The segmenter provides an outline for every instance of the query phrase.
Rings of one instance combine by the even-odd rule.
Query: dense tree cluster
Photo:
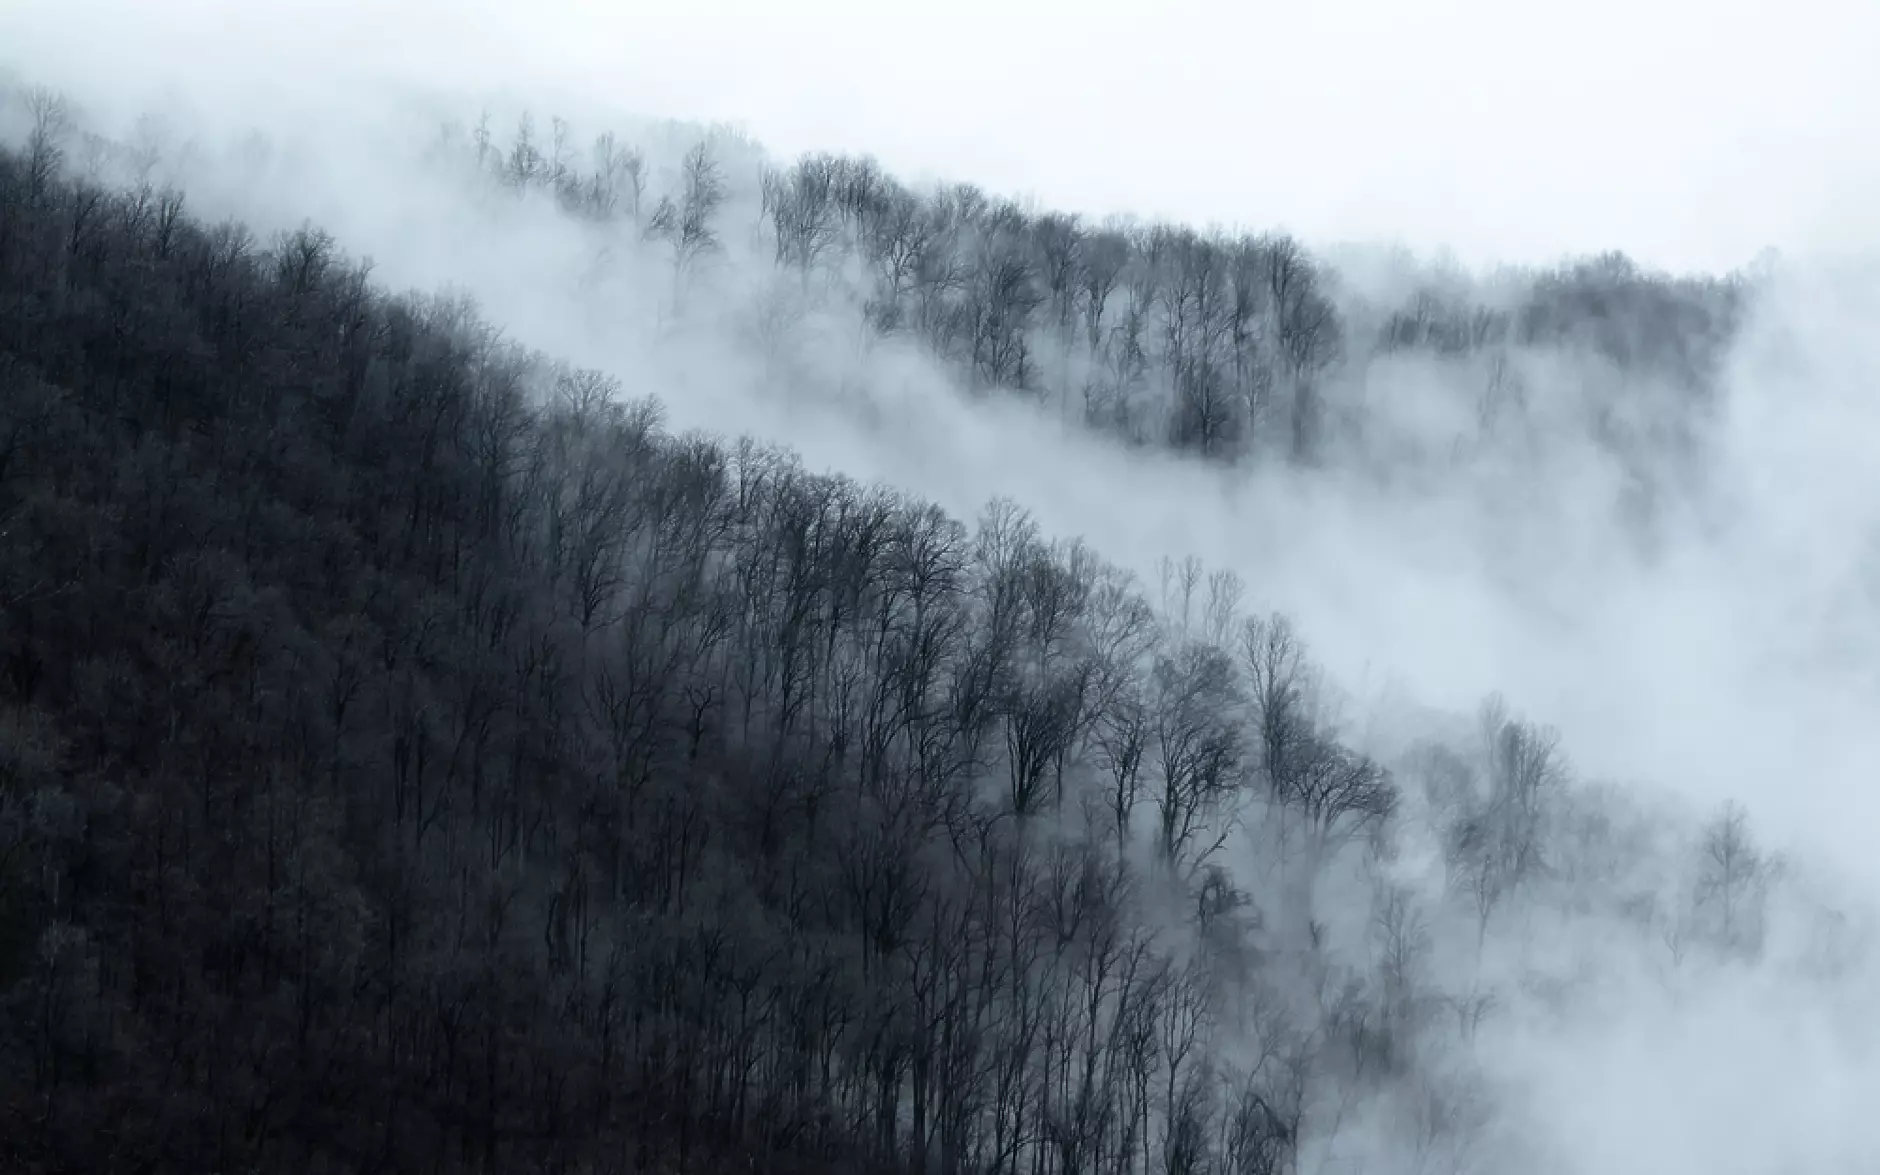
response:
[[[1284,618],[1245,609],[1234,578],[1184,563],[1146,586],[995,502],[970,527],[921,502],[809,470],[763,445],[665,432],[655,404],[623,402],[614,380],[505,345],[462,299],[388,294],[313,227],[260,242],[238,223],[200,224],[173,190],[110,191],[63,176],[60,108],[43,98],[25,148],[0,154],[0,1165],[23,1171],[913,1171],[950,1175],[1286,1172],[1369,1105],[1458,1169],[1480,1098],[1426,1054],[1455,998],[1428,974],[1429,913],[1380,869],[1410,803],[1441,833],[1451,893],[1484,935],[1523,890],[1561,883],[1610,838],[1548,839],[1582,809],[1547,733],[1491,707],[1478,746],[1424,751],[1402,777],[1340,734],[1306,651]],[[1260,396],[1279,395],[1304,436],[1307,389],[1342,337],[1307,258],[1281,237],[1228,242],[1175,230],[1093,230],[992,205],[965,188],[919,200],[866,164],[814,159],[765,181],[779,264],[805,269],[859,241],[883,329],[920,331],[990,384],[1029,387],[1042,337],[1085,348],[1094,413],[1128,419],[1151,369],[1182,397],[1169,426],[1185,444],[1237,443]],[[577,176],[561,134],[500,156],[518,183],[547,182],[584,215],[636,218],[682,270],[713,247],[724,178],[700,147],[673,195],[649,192],[640,156],[605,140]],[[1707,839],[1682,940],[1754,952],[1769,869],[1734,812]],[[1332,876],[1369,885],[1369,930],[1339,943],[1314,892]],[[1612,870],[1578,889],[1615,908],[1630,893]],[[1278,869],[1233,868],[1250,851]]]
[[[466,139],[447,133],[439,147],[512,190],[550,192],[569,213],[604,223],[617,221],[670,247],[676,276],[729,233],[750,230],[779,269],[850,291],[878,333],[916,338],[978,389],[996,388],[1050,400],[1090,424],[1126,439],[1225,458],[1257,450],[1305,459],[1338,423],[1328,418],[1327,396],[1379,355],[1426,354],[1450,359],[1556,348],[1596,355],[1621,373],[1688,393],[1680,409],[1704,402],[1738,322],[1745,288],[1738,278],[1652,276],[1618,253],[1500,282],[1500,291],[1432,279],[1382,307],[1341,292],[1339,274],[1286,234],[1203,231],[1184,225],[1039,213],[961,182],[921,191],[899,182],[868,158],[813,155],[779,167],[738,137],[715,131],[691,142],[654,207],[646,190],[660,179],[644,151],[622,153],[612,134],[598,139],[585,168],[556,120],[555,148],[544,158],[526,114],[507,153],[497,148],[487,116]],[[1498,374],[1483,395],[1514,405],[1520,388]],[[1637,389],[1622,387],[1603,413],[1634,413]],[[747,172],[755,193],[737,190]]]

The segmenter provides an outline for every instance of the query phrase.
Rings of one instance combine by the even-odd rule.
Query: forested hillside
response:
[[[1145,584],[1000,501],[968,521],[906,496],[819,472],[756,440],[669,432],[655,401],[624,398],[619,374],[575,369],[507,342],[461,298],[385,290],[318,227],[260,240],[238,223],[202,223],[179,190],[86,181],[49,120],[0,164],[0,1166],[19,1171],[768,1171],[1042,1175],[1507,1170],[1529,1153],[1521,1113],[1476,1062],[1504,1013],[1569,1017],[1599,985],[1572,947],[1596,941],[1615,970],[1776,965],[1811,983],[1854,965],[1852,932],[1827,935],[1736,808],[1694,815],[1577,782],[1555,736],[1497,701],[1402,752],[1370,747],[1341,716],[1300,635],[1233,576],[1188,561]],[[1300,457],[1317,434],[1315,390],[1336,357],[1363,345],[1297,244],[1028,216],[962,189],[918,197],[861,162],[812,159],[763,181],[775,263],[799,274],[867,272],[871,322],[920,336],[988,388],[1083,396],[1094,424],[1211,453],[1237,452],[1270,428]],[[1510,311],[1424,302],[1388,318],[1377,345],[1450,349],[1586,335],[1618,365],[1676,373],[1701,390],[1735,287],[1648,279],[1617,266],[1545,277]],[[675,298],[722,238],[728,188],[708,145],[689,148],[670,196],[644,185],[637,154],[603,143],[589,172],[513,145],[502,168],[584,216],[624,218],[668,252]],[[1778,906],[1802,928],[1771,945]]]

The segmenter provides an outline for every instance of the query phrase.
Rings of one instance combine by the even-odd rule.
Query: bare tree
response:
[[[1203,640],[1216,647],[1227,648],[1230,644],[1239,610],[1245,594],[1245,583],[1233,569],[1219,569],[1209,575],[1207,602],[1204,617]]]
[[[1453,876],[1465,886],[1477,909],[1478,937],[1484,939],[1491,916],[1506,895],[1546,869],[1543,839],[1555,792],[1565,779],[1565,766],[1558,752],[1558,734],[1511,717],[1505,701],[1496,695],[1483,704],[1480,719],[1486,795],[1478,793],[1451,829],[1447,848]]]
[[[1289,790],[1298,764],[1311,758],[1316,735],[1313,726],[1316,685],[1316,676],[1289,621],[1282,615],[1249,617],[1242,626],[1240,649],[1256,725],[1261,767],[1269,787],[1276,795]]]
[[[43,86],[35,86],[25,91],[24,102],[30,123],[24,161],[27,200],[35,208],[46,199],[65,159],[68,141],[73,131],[73,121],[70,106],[63,96]]]
[[[1076,215],[1053,214],[1037,218],[1032,227],[1041,283],[1052,319],[1060,334],[1067,339],[1074,327],[1079,280],[1083,267],[1084,231]]]
[[[1205,567],[1198,557],[1190,555],[1178,562],[1165,556],[1158,564],[1161,596],[1160,605],[1166,622],[1171,623],[1178,639],[1187,640],[1191,636],[1196,618],[1197,594],[1205,578]]]
[[[1103,707],[1097,721],[1095,737],[1099,760],[1107,776],[1105,783],[1105,810],[1120,852],[1126,851],[1133,831],[1133,816],[1141,796],[1144,762],[1149,740],[1149,713],[1136,688],[1124,685]]]
[[[700,259],[720,249],[720,238],[712,221],[727,198],[728,192],[721,165],[716,161],[710,140],[702,140],[686,152],[681,165],[681,185],[678,197],[663,196],[646,224],[645,236],[665,241],[672,251],[675,304],[680,300],[685,279]]]
[[[1307,457],[1316,443],[1321,409],[1316,381],[1320,371],[1333,360],[1342,342],[1335,309],[1320,289],[1318,273],[1301,245],[1291,237],[1277,236],[1263,239],[1262,251],[1276,344],[1291,388],[1290,449],[1295,460]]]
[[[1159,658],[1152,675],[1152,746],[1156,773],[1157,846],[1161,859],[1186,881],[1225,843],[1232,814],[1229,802],[1241,784],[1241,744],[1237,727],[1240,694],[1230,658],[1218,648],[1191,642]]]
[[[525,191],[546,179],[549,172],[548,163],[537,142],[533,115],[525,111],[519,118],[512,145],[503,163],[502,174],[505,182],[519,191]]]
[[[1077,256],[1078,277],[1081,287],[1086,331],[1089,347],[1094,353],[1101,347],[1105,332],[1106,313],[1113,293],[1129,262],[1130,248],[1128,239],[1119,226],[1110,225],[1089,236]]]
[[[787,171],[766,170],[761,179],[762,209],[772,222],[775,263],[797,269],[806,283],[812,268],[837,240],[838,210],[836,195],[838,174],[835,161],[827,156],[809,156]]]
[[[1285,760],[1286,768],[1274,779],[1279,800],[1297,809],[1305,819],[1309,846],[1315,859],[1336,848],[1352,836],[1389,817],[1397,806],[1397,791],[1388,772],[1371,758],[1343,747],[1326,734],[1314,732],[1300,749]]]
[[[610,162],[606,174],[617,174],[619,178],[619,187],[625,202],[628,219],[635,224],[640,222],[647,179],[645,155],[636,148],[629,147],[619,151],[606,150],[604,157]],[[611,136],[608,141],[611,148]]]
[[[1010,206],[999,209],[978,228],[964,293],[971,372],[976,383],[982,386],[1006,385],[1016,390],[1027,390],[1032,382],[1029,336],[1032,314],[1045,301],[1024,236],[1022,217]]]
[[[1695,910],[1708,936],[1720,951],[1731,956],[1754,957],[1762,948],[1765,895],[1775,867],[1755,843],[1749,827],[1747,813],[1738,803],[1728,802],[1702,829],[1696,882],[1693,895]]]

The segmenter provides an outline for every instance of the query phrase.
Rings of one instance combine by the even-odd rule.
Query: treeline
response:
[[[812,155],[779,167],[741,136],[716,130],[694,135],[682,158],[667,163],[606,133],[581,152],[559,118],[544,137],[526,114],[505,141],[486,117],[470,130],[446,129],[437,150],[514,191],[550,193],[570,215],[609,225],[666,249],[676,281],[728,242],[744,243],[804,284],[838,285],[855,298],[876,333],[917,339],[973,386],[1047,398],[1126,440],[1228,458],[1256,450],[1309,458],[1342,426],[1327,397],[1378,358],[1409,353],[1449,360],[1553,349],[1597,357],[1624,376],[1661,383],[1704,406],[1742,314],[1747,287],[1740,277],[1677,277],[1647,273],[1617,253],[1498,281],[1494,290],[1433,273],[1398,302],[1381,305],[1342,287],[1339,273],[1284,233],[1236,233],[1035,211],[962,182],[917,191],[867,158]],[[1522,389],[1499,373],[1481,389],[1495,410],[1518,408]],[[1601,412],[1623,414],[1636,389],[1621,386]]]
[[[19,1171],[913,1171],[950,1175],[1287,1172],[1371,1108],[1424,1153],[1457,1169],[1484,1112],[1481,1093],[1436,1058],[1489,1004],[1450,993],[1429,972],[1430,913],[1377,869],[1410,805],[1440,833],[1453,897],[1483,935],[1520,895],[1570,883],[1581,906],[1613,910],[1638,896],[1552,833],[1579,802],[1547,732],[1491,707],[1478,746],[1423,755],[1413,790],[1328,722],[1308,655],[1283,618],[1243,610],[1241,584],[1188,563],[1145,587],[996,502],[970,527],[923,503],[814,472],[761,445],[664,432],[654,404],[621,402],[615,381],[509,347],[460,300],[386,293],[313,227],[259,242],[239,223],[199,224],[175,190],[110,191],[65,176],[58,104],[42,96],[24,149],[0,153],[0,1165]],[[1754,954],[1767,871],[1741,823],[1693,904],[1688,943]],[[1314,890],[1331,878],[1368,887],[1358,943],[1338,943]],[[1253,846],[1261,869],[1229,870]]]

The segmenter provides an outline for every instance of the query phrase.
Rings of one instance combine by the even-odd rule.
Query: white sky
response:
[[[1880,0],[1590,0],[1546,6],[1491,0],[1168,0],[1130,5],[1058,0],[964,0],[918,5],[890,0],[383,0],[0,0],[0,62],[41,74],[53,67],[118,78],[182,77],[191,91],[240,72],[275,85],[333,76],[336,56],[371,74],[531,91],[554,87],[646,113],[740,122],[775,149],[866,148],[902,171],[946,174],[1092,213],[1119,210],[1292,229],[1315,241],[1399,239],[1423,251],[1447,246],[1466,259],[1527,259],[1617,246],[1670,266],[1734,266],[1769,244],[1788,252],[1880,248],[1880,62]]]

